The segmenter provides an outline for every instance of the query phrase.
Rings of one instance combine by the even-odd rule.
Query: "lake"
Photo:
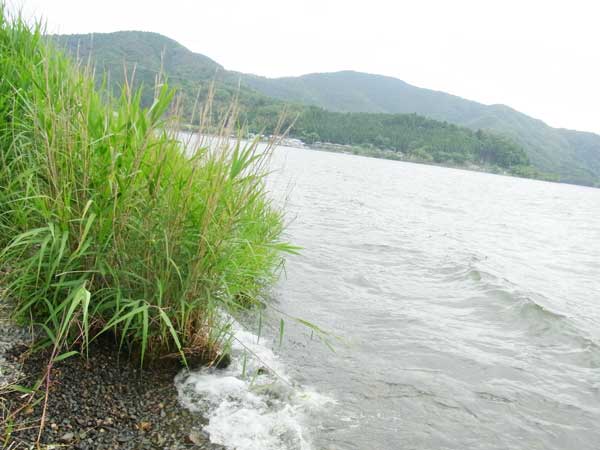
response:
[[[290,222],[286,238],[303,248],[301,255],[288,257],[284,276],[273,292],[275,307],[289,315],[311,321],[329,333],[334,353],[306,328],[287,318],[283,345],[263,357],[277,366],[291,383],[302,387],[307,403],[284,396],[235,399],[231,389],[202,408],[213,412],[229,402],[207,429],[216,440],[238,450],[249,449],[506,449],[598,449],[600,432],[600,190],[460,170],[285,147],[277,148],[268,185],[276,202],[284,204]],[[214,392],[214,379],[234,378],[239,366],[227,374],[201,373],[194,381],[198,393]],[[242,429],[248,432],[228,441],[228,436]],[[271,335],[276,337],[278,323],[273,318]],[[261,410],[257,417],[244,421],[255,409]],[[231,424],[232,414],[242,411],[236,422]],[[213,376],[209,389],[201,383]]]

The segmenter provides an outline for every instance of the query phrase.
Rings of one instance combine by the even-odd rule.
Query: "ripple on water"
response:
[[[473,450],[596,450],[600,441],[600,385],[598,381],[600,326],[600,234],[600,190],[410,164],[283,149],[288,162],[282,176],[297,180],[290,213],[302,218],[290,228],[290,240],[304,246],[304,257],[288,259],[287,276],[279,288],[281,309],[323,325],[351,345],[338,347],[334,356],[306,338],[305,332],[288,329],[288,339],[307,345],[284,345],[282,356],[306,380],[339,399],[328,413],[318,416],[322,427],[316,431],[316,448],[388,450],[397,448]]]

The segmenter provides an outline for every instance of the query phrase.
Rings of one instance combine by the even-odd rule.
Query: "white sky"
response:
[[[9,5],[22,5],[27,16],[45,17],[50,32],[69,33],[105,32],[132,29],[158,32],[173,38],[192,50],[209,56],[227,68],[271,77],[348,69],[393,76],[418,86],[444,91],[484,103],[502,103],[543,120],[553,126],[600,132],[600,3],[596,0],[380,0],[103,0],[8,0]]]

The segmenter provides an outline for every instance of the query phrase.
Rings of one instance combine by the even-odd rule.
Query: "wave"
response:
[[[573,364],[585,367],[598,367],[600,363],[600,345],[576,313],[569,313],[564,304],[569,299],[551,298],[538,292],[524,288],[504,277],[482,268],[485,264],[485,257],[470,256],[466,263],[447,264],[439,269],[445,283],[465,283],[470,293],[474,290],[477,294],[456,301],[453,305],[469,308],[475,307],[479,315],[487,320],[500,321],[510,328],[523,331],[529,338],[541,340],[544,346],[552,345],[562,349],[564,359],[571,359]]]
[[[309,417],[320,412],[327,404],[334,403],[332,399],[307,388],[294,385],[285,371],[285,367],[270,348],[259,342],[259,337],[247,331],[237,322],[230,319],[232,340],[232,363],[226,369],[204,368],[196,371],[180,373],[175,380],[181,404],[190,410],[201,413],[209,422],[204,428],[212,443],[236,450],[311,450],[307,427]]]

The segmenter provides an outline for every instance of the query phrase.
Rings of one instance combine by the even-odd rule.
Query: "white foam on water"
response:
[[[209,421],[203,430],[209,435],[211,442],[222,445],[231,450],[310,450],[311,446],[306,427],[307,418],[334,400],[309,389],[294,385],[285,372],[285,368],[279,359],[269,347],[258,340],[257,336],[245,330],[235,321],[231,320],[231,330],[235,338],[232,342],[232,363],[225,369],[204,368],[193,372],[183,372],[177,376],[176,383],[180,400],[184,407],[203,414]]]

